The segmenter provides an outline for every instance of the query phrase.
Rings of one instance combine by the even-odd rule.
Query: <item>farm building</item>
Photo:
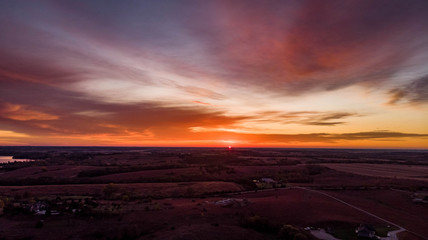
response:
[[[373,226],[369,224],[360,224],[360,225],[356,230],[357,235],[358,237],[373,238],[376,236],[376,232]]]

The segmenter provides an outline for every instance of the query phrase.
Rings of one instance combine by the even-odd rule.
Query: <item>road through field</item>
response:
[[[394,231],[388,232],[388,236],[386,237],[382,237],[381,240],[397,240],[399,239],[397,235],[397,234],[401,232],[406,231],[405,229],[401,228],[399,229]]]

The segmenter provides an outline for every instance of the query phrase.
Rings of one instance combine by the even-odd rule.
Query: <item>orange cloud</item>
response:
[[[60,117],[53,115],[34,110],[30,109],[29,108],[28,106],[24,105],[12,104],[8,103],[4,103],[0,105],[0,114],[2,117],[14,120],[22,121],[35,120],[56,120]]]
[[[191,101],[194,103],[205,105],[216,107],[220,107],[220,105],[216,105],[204,102],[198,101]]]

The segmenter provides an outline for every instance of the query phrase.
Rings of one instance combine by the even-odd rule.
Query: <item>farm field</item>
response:
[[[92,170],[99,169],[99,167],[93,166],[86,166],[64,165],[51,165],[53,166],[34,167],[30,167],[18,169],[14,171],[2,172],[0,174],[0,180],[11,179],[18,179],[31,178],[35,179],[43,177],[62,178],[72,178],[77,176],[81,171],[88,170]]]
[[[234,192],[243,191],[243,188],[237,184],[229,182],[182,182],[178,183],[139,183],[117,184],[111,184],[115,189],[115,193],[130,195],[136,197],[152,197],[156,198],[175,197],[198,196],[206,194],[211,194],[227,192]],[[0,186],[0,195],[4,196],[8,196],[28,194],[35,197],[50,196],[84,195],[85,196],[102,195],[103,189],[109,185],[103,184],[81,184],[79,185],[47,185],[25,186],[16,186],[12,187],[4,186]]]

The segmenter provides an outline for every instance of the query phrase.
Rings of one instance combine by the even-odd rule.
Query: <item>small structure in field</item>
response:
[[[372,225],[368,224],[360,224],[358,228],[356,229],[356,233],[358,237],[371,238],[375,238],[376,236],[376,231]]]
[[[242,199],[231,198],[229,199],[225,199],[214,202],[215,205],[218,205],[224,207],[234,207],[234,208],[246,206],[248,204],[248,200],[246,198]]]
[[[271,178],[261,178],[258,180],[253,180],[253,181],[257,186],[260,189],[272,188],[276,187],[280,187],[282,185],[275,180]]]
[[[417,192],[413,194],[412,195],[412,202],[415,203],[424,204],[428,202],[428,193],[424,192]]]
[[[261,178],[259,181],[263,183],[267,183],[276,184],[277,182],[271,178]]]
[[[37,202],[29,206],[29,211],[34,213],[36,215],[45,215],[47,211],[46,211],[49,206],[46,202],[40,201]]]

